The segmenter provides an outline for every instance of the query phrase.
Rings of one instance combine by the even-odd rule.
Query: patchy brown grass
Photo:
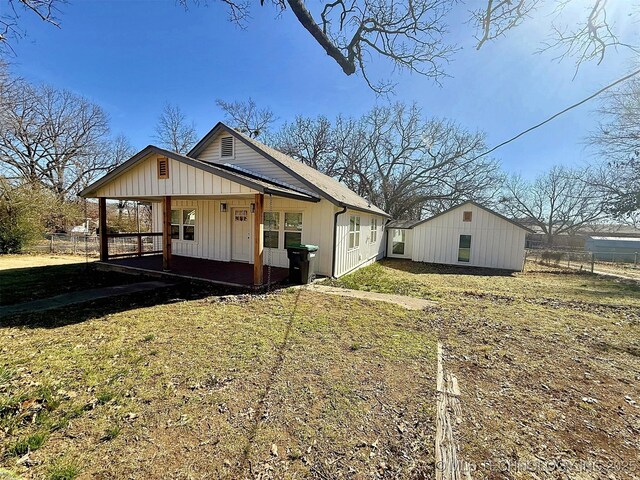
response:
[[[216,297],[139,307],[129,298],[127,310],[108,304],[74,309],[21,320],[0,328],[0,466],[28,478],[54,478],[56,472],[68,470],[82,478],[432,478],[433,470],[435,338],[423,312],[409,312],[397,306],[329,296],[298,290],[263,296],[242,296],[232,301],[218,301]],[[38,444],[21,463],[13,446]]]
[[[447,351],[446,367],[460,379],[464,422],[459,427],[463,458],[475,466],[474,478],[587,478],[640,478],[640,288],[637,283],[605,278],[564,269],[538,266],[525,273],[499,276],[489,271],[459,269],[389,260],[360,271],[336,282],[340,285],[394,293],[403,292],[440,300],[441,308],[430,313]]]

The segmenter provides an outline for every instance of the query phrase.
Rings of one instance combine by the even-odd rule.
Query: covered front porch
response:
[[[120,271],[132,271],[159,276],[191,279],[236,287],[246,288],[255,286],[254,271],[254,265],[240,262],[226,262],[175,255],[171,258],[171,271],[166,271],[163,267],[163,256],[159,254],[139,256],[130,256],[119,258],[114,258],[98,263],[99,268]],[[288,270],[284,268],[272,267],[269,275],[269,266],[263,266],[262,271],[263,280],[262,284],[264,287],[280,283],[286,280],[288,276]]]

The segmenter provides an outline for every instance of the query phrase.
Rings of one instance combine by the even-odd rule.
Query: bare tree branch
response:
[[[181,110],[177,105],[165,104],[164,108],[158,119],[155,129],[155,134],[154,139],[160,143],[160,146],[178,153],[185,154],[194,146],[197,140],[197,136],[194,122],[189,123]]]

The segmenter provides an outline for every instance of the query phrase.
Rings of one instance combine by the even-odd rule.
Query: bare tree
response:
[[[176,105],[166,104],[158,119],[155,129],[155,133],[154,139],[158,141],[163,148],[182,154],[186,154],[195,144],[197,140],[197,136],[194,122],[189,123],[180,108]]]
[[[633,78],[618,89],[607,94],[598,112],[603,118],[598,128],[587,140],[602,160],[594,177],[597,186],[605,191],[609,211],[618,219],[635,225],[640,222],[640,78]]]
[[[253,99],[251,97],[246,101],[239,101],[227,102],[221,99],[216,100],[216,104],[225,112],[225,119],[236,129],[252,138],[259,138],[267,134],[270,128],[276,120],[276,116],[270,108],[258,108]]]
[[[500,201],[502,210],[511,217],[529,221],[536,225],[546,236],[548,245],[552,245],[555,236],[563,234],[574,234],[584,227],[591,227],[607,218],[606,204],[603,200],[602,191],[591,182],[590,177],[592,173],[590,169],[572,169],[555,166],[530,182],[517,175],[511,176],[504,184],[504,193]]]
[[[332,123],[324,117],[313,119],[298,118],[285,126],[270,138],[275,147],[299,160],[316,168],[344,183],[357,193],[367,198],[397,218],[419,218],[428,213],[434,213],[462,200],[471,199],[486,202],[494,198],[501,181],[501,172],[496,162],[490,159],[474,159],[484,147],[483,135],[476,133],[470,133],[450,122],[423,118],[419,107],[400,103],[387,107],[377,107],[358,119],[339,117]]]
[[[6,178],[18,178],[27,183],[43,185],[55,192],[60,198],[66,198],[111,166],[111,162],[105,152],[109,129],[107,116],[102,108],[86,99],[71,92],[47,86],[35,86],[21,80],[16,80],[7,88],[2,90],[1,104],[6,107],[0,110],[0,171]]]
[[[14,52],[11,42],[21,39],[25,36],[25,31],[20,25],[20,18],[22,13],[32,14],[39,18],[44,22],[59,28],[59,21],[56,16],[59,12],[59,6],[66,3],[66,0],[5,0],[0,12],[0,53],[8,54]]]
[[[600,0],[493,0],[473,1],[453,0],[326,0],[317,5],[300,0],[271,0],[270,4],[281,13],[290,8],[302,26],[347,75],[359,73],[375,92],[384,93],[392,91],[394,84],[387,80],[370,78],[370,65],[377,60],[386,60],[396,69],[403,69],[429,77],[438,82],[446,73],[444,69],[458,48],[448,35],[448,23],[465,19],[476,28],[476,45],[479,49],[488,42],[504,36],[527,21],[552,18],[549,37],[541,43],[540,50],[560,50],[558,58],[573,57],[577,66],[584,62],[594,60],[600,63],[609,49],[623,47],[638,52],[632,16],[640,14],[640,6],[632,2]],[[229,10],[229,20],[244,28],[249,20],[251,3],[243,0],[222,0]],[[186,9],[191,3],[208,4],[209,0],[178,0]]]

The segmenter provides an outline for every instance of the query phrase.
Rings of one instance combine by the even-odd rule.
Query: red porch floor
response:
[[[167,273],[171,275],[199,279],[221,284],[245,287],[253,287],[253,265],[248,263],[232,262],[224,262],[181,256],[173,255],[171,261],[171,272],[162,272],[162,255],[147,255],[149,256],[118,258],[99,263],[105,265],[133,269],[163,274]],[[276,267],[272,267],[271,276],[271,283],[277,283],[285,280],[288,276],[288,269]],[[266,286],[268,275],[268,267],[264,266],[264,283]]]

